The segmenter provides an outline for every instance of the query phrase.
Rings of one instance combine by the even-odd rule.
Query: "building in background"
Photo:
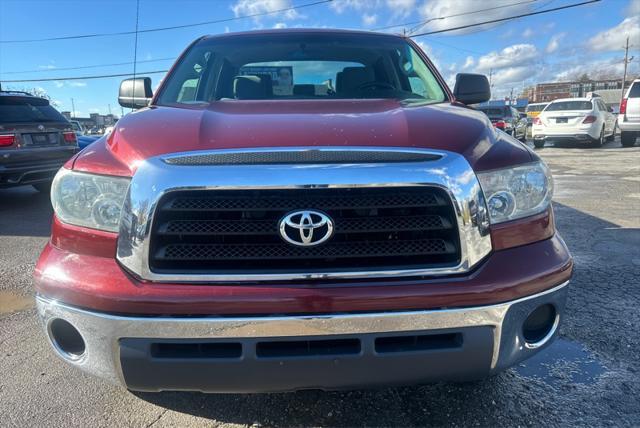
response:
[[[71,117],[71,112],[65,111],[60,113],[69,120],[74,120],[79,122],[85,129],[89,130],[96,127],[101,128],[112,126],[120,119],[118,117],[112,114],[103,115],[98,113],[91,113],[89,118],[84,117]]]
[[[564,82],[540,83],[528,88],[525,88],[521,96],[528,98],[530,103],[536,102],[549,102],[561,98],[568,98],[585,97],[589,93],[594,92],[599,93],[602,91],[615,90],[622,91],[622,83],[621,79],[594,80],[586,79],[581,79],[580,81]],[[633,79],[628,79],[625,86],[630,85]]]

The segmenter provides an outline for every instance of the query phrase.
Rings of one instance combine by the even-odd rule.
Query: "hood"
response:
[[[123,117],[106,140],[92,145],[75,159],[74,169],[116,175],[132,175],[140,163],[148,158],[168,153],[203,150],[273,147],[367,146],[421,148],[452,151],[464,155],[475,170],[493,169],[520,163],[530,162],[535,155],[521,143],[495,131],[484,113],[459,105],[444,103],[434,105],[402,103],[396,100],[379,100],[371,100],[219,101],[206,106],[196,105],[182,108],[155,106],[137,111]]]

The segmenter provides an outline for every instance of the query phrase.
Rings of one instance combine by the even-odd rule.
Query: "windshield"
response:
[[[447,99],[445,92],[427,65],[409,43],[401,39],[383,36],[290,33],[204,40],[193,47],[169,76],[158,98],[158,104],[172,104],[207,103],[218,100],[330,99],[359,98],[377,98],[414,99],[430,102],[441,102]]]
[[[481,108],[480,110],[484,112],[489,118],[503,118],[505,115],[505,109],[503,108]]]
[[[591,101],[562,101],[560,102],[553,102],[549,104],[545,111],[563,111],[586,110],[592,110],[593,107]]]
[[[526,112],[539,112],[543,110],[547,105],[548,104],[529,104],[526,108]]]
[[[0,96],[0,123],[17,123],[40,122],[65,122],[67,121],[56,109],[49,105],[47,100],[38,98],[20,97]]]

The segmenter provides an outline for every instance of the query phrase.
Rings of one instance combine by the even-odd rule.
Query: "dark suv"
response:
[[[492,106],[490,107],[480,107],[478,109],[487,115],[495,127],[502,130],[508,134],[523,142],[526,140],[527,123],[526,118],[521,117],[520,113],[515,108],[508,106]]]
[[[31,184],[39,191],[48,192],[52,179],[57,171],[78,149],[77,138],[70,124],[46,99],[23,92],[0,91],[0,188]]]

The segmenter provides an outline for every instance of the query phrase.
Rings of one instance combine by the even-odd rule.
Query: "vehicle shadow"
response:
[[[49,194],[40,193],[30,186],[23,186],[19,187],[4,189],[0,189],[0,236],[23,236],[46,237],[50,235],[53,211],[51,206]]]
[[[139,398],[170,410],[226,423],[266,426],[423,426],[462,425],[496,426],[519,420],[534,425],[559,425],[579,414],[585,424],[606,420],[619,420],[619,409],[635,408],[633,395],[627,392],[624,385],[630,381],[612,372],[615,368],[611,361],[630,361],[636,368],[632,371],[621,370],[624,375],[634,376],[640,366],[629,336],[640,329],[640,290],[636,279],[640,273],[640,228],[625,228],[562,204],[554,203],[558,228],[574,255],[576,266],[569,292],[566,315],[561,330],[562,340],[541,352],[541,358],[530,360],[524,371],[522,365],[481,381],[469,383],[439,383],[426,385],[339,392],[306,391],[268,394],[207,394],[186,392],[134,393]],[[598,404],[606,395],[606,401],[619,403],[618,410],[611,408],[604,409]],[[567,364],[575,371],[584,368],[585,376],[565,375]]]

